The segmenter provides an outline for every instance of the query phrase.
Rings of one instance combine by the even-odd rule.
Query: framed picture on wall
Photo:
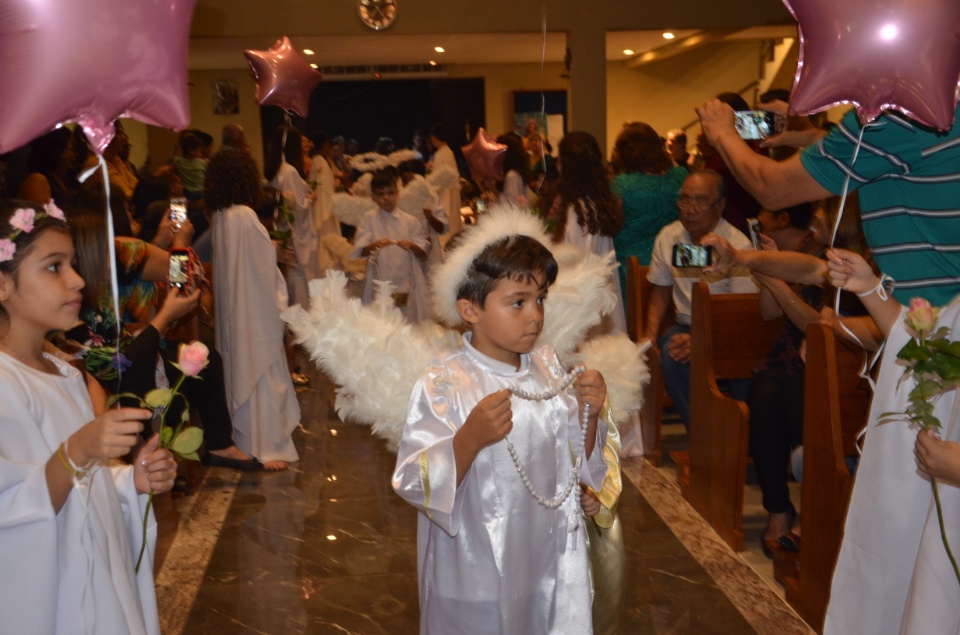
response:
[[[212,82],[211,86],[212,92],[213,113],[223,115],[234,115],[239,113],[239,90],[237,81],[227,80],[219,80]]]
[[[514,117],[515,131],[526,141],[535,136],[545,139],[555,151],[560,140],[566,132],[567,94],[565,90],[548,90],[544,91],[514,91]]]

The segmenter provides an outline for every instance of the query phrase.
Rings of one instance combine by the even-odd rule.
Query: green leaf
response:
[[[924,430],[937,429],[941,429],[941,423],[938,418],[937,418],[932,415],[924,415],[916,419],[916,420]]]
[[[190,418],[190,412],[189,407],[185,407],[181,413],[181,425],[188,423]]]
[[[912,401],[919,399],[920,400],[924,400],[928,399],[939,391],[941,387],[940,383],[934,380],[928,379],[920,379],[917,384],[909,394],[909,399]]]
[[[183,430],[176,436],[170,448],[179,455],[184,456],[195,452],[200,446],[203,440],[203,430],[197,427],[191,427]]]
[[[907,342],[897,355],[898,358],[910,361],[920,361],[929,359],[931,355],[930,351],[925,348],[920,346],[916,341],[911,339],[911,340]]]
[[[942,354],[937,354],[926,363],[928,370],[931,374],[935,374],[945,381],[950,382],[957,381],[960,377],[960,358]]]
[[[168,426],[164,426],[160,431],[160,438],[159,442],[162,447],[169,447],[170,441],[173,434],[173,430]]]
[[[197,452],[190,452],[192,453],[184,454],[179,454],[182,458],[191,460],[199,462],[200,458]]]
[[[109,395],[106,401],[106,408],[110,408],[114,404],[121,398],[121,395],[113,394],[114,395]]]
[[[145,397],[145,402],[154,408],[163,406],[167,406],[171,403],[173,396],[173,392],[169,389],[154,389],[147,393]]]

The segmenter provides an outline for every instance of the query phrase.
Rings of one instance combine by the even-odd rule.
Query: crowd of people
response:
[[[173,404],[168,415],[202,426],[206,465],[239,470],[281,470],[299,459],[293,436],[301,416],[294,385],[309,381],[290,363],[293,347],[280,314],[291,304],[310,306],[309,282],[338,270],[349,273],[362,302],[372,303],[382,284],[409,323],[441,319],[467,331],[462,347],[426,370],[413,395],[394,480],[396,491],[421,510],[420,578],[423,629],[442,631],[465,620],[512,632],[547,632],[568,621],[581,632],[615,632],[619,600],[597,612],[581,534],[565,545],[540,545],[532,569],[524,532],[535,526],[564,537],[568,518],[615,516],[616,499],[600,495],[607,475],[619,480],[618,457],[642,454],[638,419],[612,430],[601,415],[607,392],[602,375],[587,369],[568,390],[554,352],[536,346],[547,292],[558,272],[551,248],[562,243],[620,264],[608,280],[619,302],[586,337],[625,332],[626,261],[636,256],[652,283],[643,336],[659,349],[665,386],[684,425],[690,427],[691,296],[694,283],[706,280],[713,293],[755,293],[765,319],[785,318],[781,334],[750,380],[726,387],[751,407],[750,445],[768,518],[761,542],[766,554],[800,549],[800,519],[790,496],[791,457],[802,443],[805,327],[819,321],[870,349],[904,339],[901,306],[915,296],[946,306],[940,318],[953,326],[960,271],[953,260],[948,219],[957,193],[955,129],[942,138],[892,113],[864,130],[853,114],[831,129],[786,114],[787,92],[763,94],[758,105],[783,117],[784,131],[762,143],[739,138],[733,113],[751,108],[739,95],[725,92],[699,109],[702,131],[691,149],[683,129],[661,134],[644,122],[628,122],[617,134],[609,160],[589,132],[568,132],[555,150],[535,128],[496,137],[505,148],[502,179],[473,182],[459,168],[443,123],[402,151],[384,137],[369,157],[344,138],[282,126],[270,134],[261,170],[241,127],[225,125],[216,153],[213,136],[197,129],[180,133],[175,155],[154,171],[130,165],[130,143],[121,126],[102,156],[108,176],[78,181],[78,174],[98,163],[79,129],[59,128],[29,144],[28,172],[0,204],[0,417],[0,540],[23,576],[0,581],[4,608],[48,598],[46,615],[0,612],[16,632],[61,632],[77,618],[128,633],[158,633],[150,568],[137,575],[130,557],[141,541],[145,495],[177,486],[174,456],[158,445],[153,415],[131,396],[177,385],[190,403]],[[960,433],[950,420],[953,397],[940,399],[944,438],[875,423],[905,404],[889,345],[877,382],[886,392],[872,412],[827,623],[841,633],[863,620],[921,625],[946,592],[917,594],[945,572],[928,520],[927,477],[960,488]],[[503,499],[489,494],[502,438],[523,424],[519,456],[510,448],[524,481],[496,482]],[[538,409],[507,389],[520,380],[561,400],[550,423],[531,432]],[[198,337],[209,344],[209,363],[196,378],[177,365],[178,345]],[[505,223],[484,225],[488,208],[517,209],[549,229],[549,237]],[[536,498],[522,463],[550,496],[572,470],[583,489],[551,506]],[[367,205],[352,226],[343,219],[340,195]],[[172,256],[188,268],[187,281],[174,285],[168,276]],[[491,545],[479,535],[509,517]],[[456,288],[437,290],[430,282],[438,271]],[[915,448],[920,472],[900,455]],[[699,265],[690,258],[699,248],[713,249]],[[513,572],[505,578],[491,567],[495,559]],[[109,395],[121,395],[121,408],[107,408]],[[105,209],[116,237],[110,245]],[[911,514],[889,511],[909,503]]]

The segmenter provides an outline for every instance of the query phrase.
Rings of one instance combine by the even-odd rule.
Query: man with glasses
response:
[[[685,426],[689,431],[690,386],[689,365],[691,349],[690,325],[691,319],[692,288],[700,280],[708,282],[712,294],[737,293],[756,293],[758,289],[747,269],[732,269],[724,273],[705,274],[701,267],[682,267],[674,266],[674,245],[699,245],[702,238],[711,233],[721,236],[738,249],[745,250],[753,247],[745,235],[722,218],[727,196],[720,174],[710,170],[691,173],[685,180],[678,196],[679,219],[663,228],[656,237],[647,279],[654,285],[648,307],[644,338],[656,342],[661,352],[661,370],[665,386]],[[659,331],[670,306],[671,301],[675,309],[677,322],[660,335]],[[690,251],[681,247],[681,252]]]

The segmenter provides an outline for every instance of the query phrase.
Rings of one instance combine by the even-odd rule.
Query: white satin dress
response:
[[[478,402],[490,394],[511,386],[542,393],[557,385],[567,373],[550,346],[541,346],[522,358],[520,370],[484,356],[471,347],[467,333],[461,348],[434,362],[413,389],[393,480],[394,490],[421,511],[418,517],[418,560],[422,635],[496,635],[592,634],[591,591],[588,554],[582,524],[574,513],[580,502],[576,491],[555,511],[543,507],[527,492],[503,440],[480,451],[458,489],[452,439]],[[556,397],[538,402],[512,397],[513,429],[509,436],[537,493],[551,499],[566,487],[580,439],[577,402],[572,387]],[[599,489],[607,470],[602,454],[608,428],[600,421],[594,454],[581,465],[581,482]]]

